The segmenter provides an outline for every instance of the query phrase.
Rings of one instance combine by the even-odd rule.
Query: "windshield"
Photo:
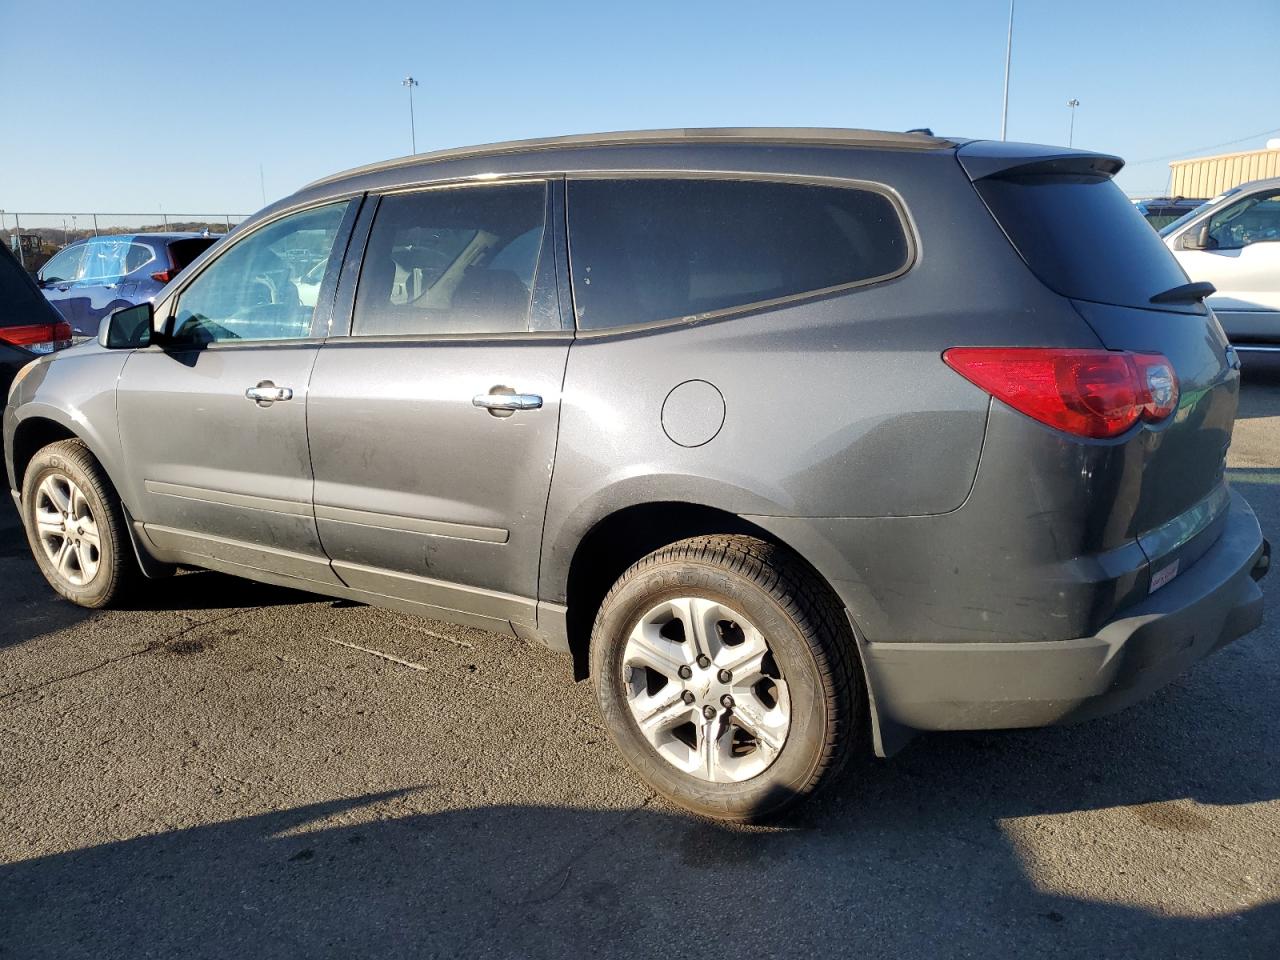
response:
[[[1209,200],[1159,229],[1158,233],[1161,238],[1166,237],[1175,232],[1198,214],[1215,205],[1224,199],[1240,192],[1241,188],[1235,187]]]

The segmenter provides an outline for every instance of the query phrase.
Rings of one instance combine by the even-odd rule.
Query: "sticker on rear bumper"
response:
[[[1153,593],[1170,582],[1177,576],[1179,568],[1180,560],[1175,560],[1174,562],[1166,566],[1152,575],[1149,589],[1149,593]]]

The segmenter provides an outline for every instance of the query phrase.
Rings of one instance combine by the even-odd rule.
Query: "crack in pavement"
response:
[[[657,794],[650,794],[647,798],[630,811],[619,824],[609,826],[596,832],[575,852],[548,874],[547,879],[530,887],[527,893],[531,893],[538,888],[545,887],[558,875],[563,872],[560,882],[551,892],[538,896],[527,896],[522,899],[510,901],[515,906],[531,906],[549,902],[559,895],[567,885],[573,867],[593,850],[603,837],[613,835],[628,825],[657,798]]]
[[[22,694],[36,692],[60,683],[87,675],[119,662],[153,651],[200,627],[208,626],[245,613],[254,608],[242,608],[209,620],[191,623],[177,632],[151,642],[137,650],[104,660],[92,666],[34,684],[9,691],[0,695],[0,704]],[[1,713],[28,704],[14,703],[0,708]]]

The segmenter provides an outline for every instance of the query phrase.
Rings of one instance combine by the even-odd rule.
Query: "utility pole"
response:
[[[409,97],[409,107],[411,126],[411,145],[412,153],[416,155],[416,135],[413,100],[413,88],[419,85],[417,81],[409,74],[402,81],[402,86],[408,87]]]
[[[1002,114],[1001,121],[1001,141],[1007,140],[1007,121],[1010,73],[1015,0],[1010,0],[1005,65]]]
[[[1070,108],[1070,120],[1068,146],[1071,147],[1073,143],[1074,123],[1074,117],[1076,109],[1080,104],[1079,99],[1073,98],[1068,100],[1066,105]]]

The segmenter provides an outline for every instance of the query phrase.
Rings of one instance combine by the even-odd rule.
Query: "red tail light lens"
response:
[[[0,327],[0,340],[39,353],[50,352],[70,345],[73,333],[70,323],[64,321],[51,324],[34,324],[5,327]]]
[[[1087,349],[1019,348],[959,348],[948,349],[942,356],[947,365],[985,391],[1028,416],[1057,429],[1082,437],[1103,438],[1121,435],[1141,419],[1154,423],[1170,415],[1178,405],[1178,381],[1172,365],[1163,355]]]
[[[173,268],[157,272],[151,274],[151,278],[161,283],[166,284],[171,281],[178,271]]]

